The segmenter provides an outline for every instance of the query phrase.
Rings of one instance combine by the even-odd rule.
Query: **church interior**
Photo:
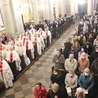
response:
[[[0,0],[0,98],[98,98],[98,0]]]

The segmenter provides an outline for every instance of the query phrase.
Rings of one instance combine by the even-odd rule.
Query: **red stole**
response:
[[[37,37],[35,37],[34,42],[35,47],[37,44]]]
[[[10,52],[10,60],[12,63],[13,59],[13,52]]]
[[[46,31],[46,36],[48,36],[48,31]]]
[[[82,62],[86,61],[85,60],[85,58],[81,58]]]
[[[0,65],[1,73],[2,79],[3,77],[3,70],[2,72],[3,63],[4,62],[0,61]]]
[[[3,62],[1,60],[0,63],[0,69],[2,69]]]
[[[28,50],[28,41],[26,41],[26,50]]]
[[[2,44],[0,44],[0,50],[2,50]]]

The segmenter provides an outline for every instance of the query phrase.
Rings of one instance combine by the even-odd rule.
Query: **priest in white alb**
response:
[[[20,73],[18,72],[22,70],[21,65],[20,67],[21,61],[19,55],[14,49],[12,45],[10,48],[10,51],[7,51],[6,54],[6,58],[5,58],[9,64],[15,77]]]
[[[33,40],[34,50],[34,54],[36,58],[37,56],[42,54],[41,47],[41,41],[39,37],[38,38],[37,34],[35,34]]]
[[[14,77],[13,79],[13,74],[11,69],[8,63],[3,59],[1,53],[0,55],[0,82],[3,83],[4,83],[4,84],[6,88],[6,89],[13,86],[13,81]]]
[[[34,60],[34,47],[32,41],[28,39],[30,38],[26,37],[26,39],[24,45],[26,47],[26,51],[27,55],[30,59],[32,61],[33,58]]]
[[[27,56],[26,51],[26,47],[22,45],[22,42],[19,42],[18,51],[17,51],[20,57],[22,58],[22,56],[27,67],[31,62],[30,60]]]

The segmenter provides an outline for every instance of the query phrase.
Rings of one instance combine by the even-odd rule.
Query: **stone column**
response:
[[[38,24],[40,19],[39,18],[39,11],[38,4],[38,0],[32,0],[32,16],[34,20],[34,23],[37,24]]]
[[[20,0],[12,0],[12,5],[14,13],[13,11],[13,17],[15,17],[15,20],[17,32],[18,35],[23,32],[24,32],[24,30],[22,18],[22,13],[21,8],[22,10],[21,6],[21,2],[18,1]]]
[[[42,8],[43,12],[43,16],[45,21],[46,19],[49,20],[50,20],[50,9],[49,2],[50,4],[49,0],[43,0],[43,10]]]
[[[54,20],[54,12],[53,7],[54,9],[54,4],[53,0],[49,0],[49,5],[50,11],[49,9],[50,13],[50,20]]]
[[[9,0],[0,0],[1,8],[1,13],[3,18],[5,29],[5,33],[7,34],[8,33],[14,38],[16,34],[15,27],[14,28],[15,21],[13,21],[12,13],[10,8],[10,4]]]
[[[57,0],[55,2],[55,10],[56,18],[59,18],[59,1]]]
[[[88,0],[88,1],[87,5],[88,3],[87,11],[88,16],[89,15],[93,14],[93,1],[92,0]]]
[[[76,0],[75,5],[75,14],[78,13],[78,0]]]
[[[69,1],[71,2],[71,15],[74,15],[75,13],[75,4],[74,0]]]
[[[71,13],[71,0],[65,0],[66,13],[67,14]]]
[[[66,13],[66,6],[65,2],[66,4],[65,0],[60,0],[59,5],[60,3],[60,11],[59,9],[61,16],[64,16]]]

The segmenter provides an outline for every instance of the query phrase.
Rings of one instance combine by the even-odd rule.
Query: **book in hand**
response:
[[[67,93],[71,93],[71,88],[69,87],[65,88],[67,89]]]

